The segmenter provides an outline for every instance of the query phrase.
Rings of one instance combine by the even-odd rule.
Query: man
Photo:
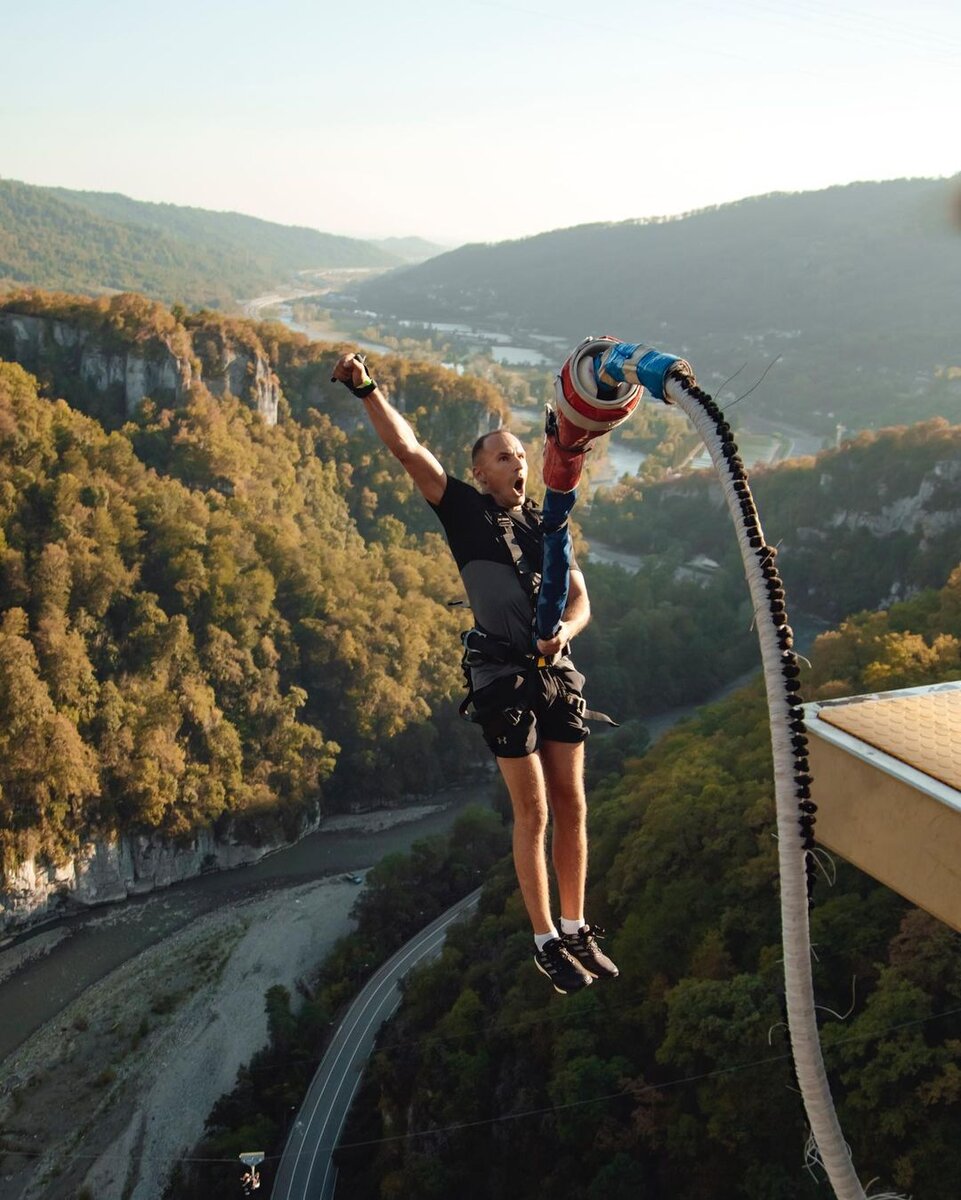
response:
[[[536,965],[562,994],[581,990],[597,978],[618,976],[616,965],[597,947],[596,935],[583,916],[587,857],[586,806],[583,778],[585,727],[582,677],[570,663],[568,644],[589,622],[590,607],[582,573],[572,565],[568,602],[555,637],[532,644],[532,620],[542,543],[536,510],[526,498],[527,462],[522,443],[505,429],[489,433],[474,444],[472,473],[480,491],[449,475],[367,374],[363,358],[346,354],[336,364],[333,376],[362,400],[377,435],[403,466],[441,521],[467,591],[482,649],[470,655],[474,712],[508,789],[514,814],[513,856],[522,897],[534,931]],[[553,820],[552,855],[561,906],[561,928],[558,932],[551,917],[545,843],[549,810]]]

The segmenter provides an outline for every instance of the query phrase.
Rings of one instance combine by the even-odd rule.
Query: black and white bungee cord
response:
[[[686,363],[679,362],[665,375],[664,398],[682,410],[698,431],[712,459],[734,527],[753,604],[770,719],[776,802],[785,993],[789,1032],[797,1079],[813,1136],[806,1158],[823,1166],[838,1200],[868,1200],[857,1175],[837,1118],[821,1054],[812,979],[809,908],[817,866],[814,832],[817,807],[812,798],[808,743],[803,716],[799,661],[788,619],[785,588],[776,564],[777,547],[767,544],[746,471],[730,425],[718,403],[698,386]],[[870,1200],[900,1200],[892,1192]]]

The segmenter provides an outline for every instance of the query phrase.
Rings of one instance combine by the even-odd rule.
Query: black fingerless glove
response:
[[[363,371],[364,378],[360,385],[355,386],[352,381],[346,380],[340,380],[357,398],[364,398],[373,392],[377,386],[376,382],[370,378],[367,370],[366,357],[358,354],[354,356],[355,360],[359,363]],[[330,382],[336,382],[339,380],[332,376]]]

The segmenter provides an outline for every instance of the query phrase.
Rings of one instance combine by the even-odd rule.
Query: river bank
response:
[[[327,819],[317,831],[248,867],[198,876],[160,891],[67,916],[47,925],[23,932],[0,952],[0,1063],[22,1042],[85,990],[130,958],[214,910],[277,889],[364,870],[386,854],[407,849],[417,839],[446,831],[467,804],[490,802],[490,783],[487,775],[475,785],[450,789],[435,796],[433,804]]]
[[[7,974],[0,984],[0,1010],[29,1011],[35,1027],[0,1062],[0,1194],[25,1200],[71,1200],[84,1195],[101,1200],[159,1200],[172,1162],[197,1141],[214,1102],[233,1087],[238,1069],[268,1040],[264,993],[277,983],[295,992],[299,979],[326,957],[336,940],[352,929],[350,912],[359,888],[341,873],[298,882],[304,863],[291,853],[289,862],[274,862],[271,879],[251,880],[254,870],[267,871],[267,862],[247,871],[246,892],[231,894],[203,884],[225,882],[208,876],[176,889],[182,895],[154,896],[98,914],[76,932],[66,923],[20,941],[15,958],[0,957]],[[449,826],[468,803],[479,798],[478,789],[460,789],[438,804],[331,819],[326,835],[335,859],[356,874],[390,852]],[[86,953],[99,934],[118,952],[128,948],[134,930],[149,943],[56,1002],[56,1011],[38,1023],[35,1016],[51,999],[38,981],[50,968],[61,985],[67,983],[77,937]],[[313,834],[313,869],[332,861],[318,852],[326,833]],[[365,862],[357,861],[357,843],[366,849]],[[173,918],[181,922],[172,932],[163,928]],[[11,1036],[7,1020],[0,1020],[4,1038]]]
[[[339,878],[283,889],[216,910],[139,954],[90,987],[32,1035],[0,1068],[7,1092],[0,1099],[3,1157],[0,1173],[1,1194],[26,1200],[71,1200],[84,1195],[101,1200],[159,1200],[174,1161],[198,1140],[214,1102],[233,1087],[239,1070],[268,1039],[264,994],[274,984],[295,990],[298,979],[326,957],[336,940],[353,927],[349,914],[359,889]]]

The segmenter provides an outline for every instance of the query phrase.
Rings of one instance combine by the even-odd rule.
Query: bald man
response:
[[[467,644],[471,678],[472,719],[479,723],[509,792],[514,816],[513,859],[524,903],[534,931],[534,963],[562,995],[578,991],[600,978],[617,977],[617,967],[596,945],[601,932],[585,922],[584,903],[587,861],[586,804],[583,777],[585,726],[582,675],[573,667],[568,644],[589,623],[590,607],[583,574],[572,561],[568,601],[556,635],[533,643],[532,631],[542,553],[539,511],[526,495],[528,464],[523,444],[505,429],[479,437],[472,451],[473,486],[449,475],[369,376],[362,356],[345,354],[336,365],[333,376],[361,399],[377,435],[402,465],[442,523],[476,622]],[[556,929],[550,909],[546,840],[548,814],[552,820],[552,858],[560,902],[560,930]]]

